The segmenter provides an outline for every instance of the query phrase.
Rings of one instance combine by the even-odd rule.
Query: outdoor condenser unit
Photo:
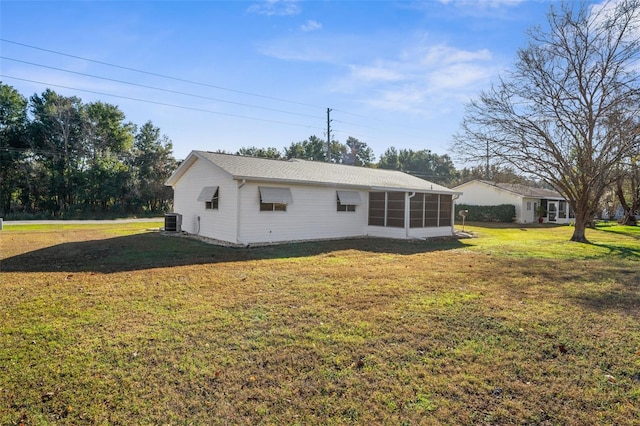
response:
[[[164,230],[167,232],[181,232],[182,215],[177,213],[169,213],[164,216],[165,221],[164,226]]]

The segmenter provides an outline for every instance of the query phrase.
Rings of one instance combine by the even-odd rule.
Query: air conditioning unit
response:
[[[167,232],[181,232],[182,219],[182,215],[177,213],[169,213],[164,215],[164,230]]]

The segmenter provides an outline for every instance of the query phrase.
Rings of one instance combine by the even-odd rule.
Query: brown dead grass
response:
[[[636,258],[621,256],[587,260],[513,257],[495,250],[484,252],[480,241],[419,243],[372,240],[313,243],[245,250],[215,247],[187,239],[164,237],[139,225],[35,230],[8,229],[1,234],[0,349],[0,424],[566,424],[640,424],[640,269]],[[554,229],[530,230],[526,238],[542,238]]]

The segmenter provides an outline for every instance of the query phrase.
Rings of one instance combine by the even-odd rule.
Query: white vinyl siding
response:
[[[366,235],[366,209],[360,209],[354,213],[344,214],[336,211],[336,189],[310,186],[290,185],[281,188],[290,190],[293,203],[287,205],[286,214],[267,214],[259,211],[260,195],[260,188],[264,186],[249,182],[239,190],[241,208],[239,217],[240,223],[240,233],[239,242],[243,244],[304,240],[339,238],[362,236]]]
[[[230,175],[219,168],[201,160],[196,160],[174,186],[174,211],[183,215],[182,226],[183,231],[210,238],[233,242],[236,238],[237,192],[237,181],[233,180]],[[206,209],[205,201],[197,201],[203,194],[203,188],[212,188],[217,186],[219,197],[223,202],[219,203],[218,209]]]

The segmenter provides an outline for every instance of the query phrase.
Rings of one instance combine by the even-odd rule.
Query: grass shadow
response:
[[[623,290],[592,292],[573,297],[574,301],[584,307],[594,311],[609,311],[618,312],[622,314],[636,316],[640,315],[640,295],[637,289],[625,287]]]
[[[629,226],[621,225],[614,223],[608,223],[606,224],[598,224],[596,227],[598,230],[612,234],[624,235],[635,239],[640,240],[640,226]]]
[[[530,303],[534,301],[549,302],[553,304],[568,302],[593,312],[614,312],[625,315],[640,316],[640,269],[636,268],[635,262],[609,262],[605,259],[596,260],[588,259],[570,261],[550,259],[508,259],[508,269],[503,272],[514,279],[495,280],[491,283],[500,287],[500,293],[506,296],[508,300]],[[482,276],[489,276],[491,265],[482,271]],[[522,277],[529,278],[521,282]]]
[[[190,265],[282,258],[304,257],[345,250],[356,250],[377,253],[408,255],[419,253],[459,248],[465,246],[457,239],[423,241],[410,241],[373,238],[367,238],[293,243],[249,248],[234,248],[211,245],[191,238],[166,236],[158,232],[146,233],[105,239],[75,242],[66,242],[0,260],[0,272],[87,272],[108,273]]]
[[[629,259],[632,260],[640,258],[640,246],[636,247],[621,246],[619,245],[600,243],[591,243],[595,246],[604,248],[608,250],[610,256],[614,256],[617,258]]]

